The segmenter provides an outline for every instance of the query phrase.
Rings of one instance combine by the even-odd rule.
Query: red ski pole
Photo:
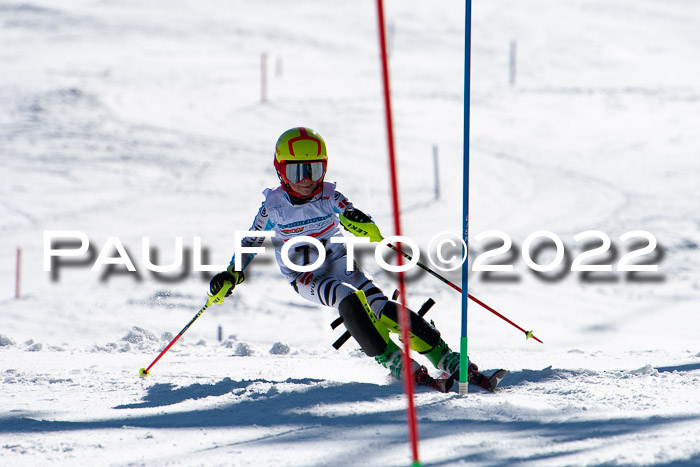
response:
[[[543,343],[540,339],[533,335],[533,331],[527,331],[510,320],[492,308],[468,293],[468,298],[475,302],[524,333],[527,339],[532,338],[541,343]],[[461,293],[463,292],[461,288],[435,272],[420,262],[415,263],[423,269],[449,286]],[[412,257],[399,249],[390,243],[386,245],[411,261]]]
[[[141,378],[148,376],[150,370],[158,361],[179,339],[208,307],[213,304],[219,304],[223,303],[223,299],[228,291],[232,286],[231,281],[225,281],[223,286],[219,292],[213,296],[208,293],[208,298],[206,303],[172,341],[167,345],[147,368],[141,368],[139,374]]]
[[[372,222],[362,222],[352,221],[341,214],[340,219],[341,224],[355,235],[369,238],[371,242],[380,242],[384,240],[377,226]],[[468,298],[472,300],[524,333],[527,339],[532,338],[541,343],[544,343],[535,336],[532,331],[527,331],[470,294],[467,294]],[[462,289],[456,285],[432,270],[420,262],[416,262],[417,265],[429,273],[457,291],[463,293]],[[410,261],[412,261],[412,257],[395,246],[390,243],[386,245]]]

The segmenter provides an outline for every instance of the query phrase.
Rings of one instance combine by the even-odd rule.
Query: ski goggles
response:
[[[297,183],[307,178],[313,181],[319,181],[324,178],[325,170],[325,163],[320,161],[316,162],[292,163],[285,164],[285,176],[290,183]]]

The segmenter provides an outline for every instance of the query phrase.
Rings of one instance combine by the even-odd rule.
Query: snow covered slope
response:
[[[115,2],[106,0],[0,1],[0,279],[0,465],[410,465],[403,388],[352,343],[333,351],[335,311],[305,303],[286,285],[270,255],[257,257],[245,282],[224,305],[210,307],[143,380],[137,375],[205,303],[209,279],[191,268],[196,236],[201,239],[207,264],[227,264],[232,251],[233,230],[247,230],[262,200],[261,190],[277,183],[271,159],[275,139],[290,126],[307,125],[324,135],[330,155],[328,178],[389,235],[392,227],[374,2],[300,1]],[[469,308],[470,357],[487,373],[501,367],[511,370],[498,394],[445,395],[417,389],[421,458],[425,465],[493,465],[700,464],[700,253],[700,158],[700,4],[693,1],[495,0],[473,3],[470,235],[499,229],[513,240],[511,252],[496,259],[515,265],[512,273],[470,275],[470,292],[544,340],[537,344],[475,304]],[[464,5],[456,1],[430,2],[386,1],[394,112],[404,233],[419,242],[423,253],[437,232],[461,232]],[[644,259],[659,265],[658,273],[571,273],[568,262],[588,248],[573,237],[593,229],[611,238],[613,251],[596,259],[614,267],[635,245],[618,237],[642,229],[654,235],[659,246]],[[416,308],[429,296],[438,302],[428,315],[455,349],[459,341],[460,295],[418,270],[410,274],[408,303]],[[89,237],[92,255],[48,273],[44,271],[44,231],[82,231]],[[562,239],[568,256],[558,269],[538,275],[520,255],[526,237],[546,229]],[[90,267],[111,236],[120,239],[138,271]],[[189,266],[171,273],[153,274],[144,266],[143,238],[157,251],[157,265],[174,261],[176,237],[182,237]],[[390,293],[396,279],[376,265],[369,249],[359,256],[363,267]],[[433,147],[439,154],[440,200],[433,199]],[[21,247],[21,299],[14,299],[16,248]],[[513,42],[517,51],[515,84],[510,84],[509,52]],[[260,102],[262,57],[267,66],[267,102]],[[551,261],[553,250],[531,247],[541,265]],[[472,242],[470,260],[488,249],[487,240]],[[445,274],[458,283],[459,272]]]

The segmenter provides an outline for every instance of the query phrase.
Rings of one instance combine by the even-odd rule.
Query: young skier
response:
[[[356,209],[344,195],[337,191],[334,183],[324,181],[328,159],[324,140],[315,130],[299,127],[285,131],[276,142],[274,163],[281,186],[263,191],[265,199],[255,218],[251,231],[274,231],[272,241],[280,270],[297,294],[312,302],[337,309],[347,329],[365,353],[389,370],[394,377],[400,380],[403,374],[404,354],[389,336],[390,332],[399,332],[398,304],[386,296],[369,276],[355,266],[353,271],[346,271],[347,258],[345,244],[331,242],[332,237],[343,236],[338,224],[360,226],[372,223],[371,217]],[[423,355],[438,369],[449,375],[456,375],[459,368],[460,354],[451,350],[441,337],[440,332],[416,313],[410,310],[411,322],[410,348]],[[286,241],[301,235],[315,238],[325,247],[326,257],[321,266],[310,272],[297,272],[283,263],[281,251]],[[227,270],[215,275],[210,282],[210,290],[213,295],[217,294],[228,280],[232,285],[226,296],[245,279],[243,272],[255,254],[245,253],[238,258],[242,267],[237,271],[235,254]],[[317,248],[305,242],[289,249],[288,256],[292,263],[301,266],[315,263],[319,254]],[[435,386],[435,381],[429,376],[427,368],[412,360],[410,372],[417,384]],[[479,373],[475,364],[469,364],[469,381],[491,390],[489,379]],[[241,242],[242,246],[260,247],[266,237],[246,237]],[[362,236],[356,228],[351,233]]]

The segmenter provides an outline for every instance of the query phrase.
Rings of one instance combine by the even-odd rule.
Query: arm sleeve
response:
[[[263,203],[256,216],[250,229],[250,231],[266,231],[270,230],[274,227],[274,223],[269,218],[264,202]],[[266,237],[246,237],[241,241],[241,245],[247,247],[261,247]],[[250,264],[256,253],[242,253],[242,271]],[[228,269],[230,272],[235,268],[235,253],[231,259]]]
[[[352,221],[357,222],[369,222],[374,223],[371,217],[358,209],[341,193],[335,190],[334,197],[334,211],[338,214],[342,214]]]
[[[353,204],[341,193],[335,190],[333,198],[333,210],[338,214],[342,214],[348,209],[353,208]]]

